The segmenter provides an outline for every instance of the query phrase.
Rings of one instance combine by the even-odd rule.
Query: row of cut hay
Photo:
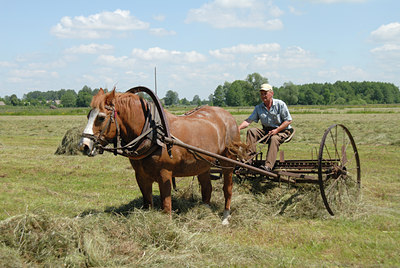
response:
[[[224,202],[221,181],[213,182],[214,191],[210,208],[202,205],[197,182],[193,182],[185,187],[180,187],[173,195],[173,215],[171,220],[163,213],[158,210],[141,210],[141,197],[132,203],[134,207],[127,208],[123,211],[114,209],[89,213],[75,217],[56,217],[41,211],[31,214],[17,215],[0,222],[0,266],[21,267],[31,264],[42,266],[70,266],[74,267],[87,266],[161,266],[169,265],[198,267],[203,266],[227,266],[270,265],[271,259],[280,259],[280,256],[272,255],[267,249],[237,242],[229,245],[224,239],[217,239],[221,235],[238,230],[256,230],[260,224],[266,224],[276,217],[297,218],[328,217],[327,213],[323,207],[315,206],[314,195],[299,188],[277,187],[267,186],[264,194],[256,187],[263,187],[262,182],[257,186],[247,182],[235,184],[234,189],[231,224],[228,228],[220,225]],[[155,207],[160,208],[159,196],[155,196]]]

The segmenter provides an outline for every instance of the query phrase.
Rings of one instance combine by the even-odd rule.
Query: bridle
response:
[[[102,129],[98,135],[83,133],[82,136],[87,138],[93,141],[94,145],[94,147],[98,150],[100,154],[102,154],[104,150],[108,150],[111,148],[107,148],[105,147],[109,144],[109,140],[105,139],[104,135],[111,125],[111,123],[115,123],[116,127],[116,136],[112,139],[114,143],[114,148],[117,148],[121,143],[120,133],[120,129],[117,118],[117,111],[114,105],[108,106],[110,105],[106,105],[103,107],[112,113],[108,113],[107,118],[108,118],[105,125]]]
[[[112,152],[116,155],[120,155],[138,160],[146,157],[152,153],[158,148],[166,146],[167,151],[170,157],[172,157],[171,149],[173,145],[165,142],[165,139],[170,139],[171,137],[167,120],[158,97],[149,89],[145,87],[139,86],[126,91],[133,94],[141,92],[147,93],[151,98],[154,101],[150,103],[140,98],[144,117],[145,115],[145,122],[140,135],[128,143],[122,146],[121,143],[121,135],[120,126],[117,119],[117,110],[114,104],[104,106],[107,110],[112,112],[106,114],[108,118],[105,125],[98,135],[83,133],[81,137],[87,138],[93,142],[92,155],[97,150],[101,154],[105,151]],[[104,135],[111,126],[113,122],[116,126],[116,135],[112,139],[114,146],[113,148],[107,147],[110,142],[106,139]]]

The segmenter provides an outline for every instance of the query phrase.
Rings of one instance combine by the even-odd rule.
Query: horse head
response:
[[[115,140],[117,136],[118,127],[117,116],[117,112],[115,106],[115,98],[116,94],[115,89],[108,93],[104,93],[103,89],[100,89],[98,93],[93,98],[91,102],[91,109],[88,115],[88,122],[84,130],[80,141],[78,147],[80,151],[89,156],[93,156],[97,154],[97,149],[107,145]],[[98,152],[102,153],[101,148]]]

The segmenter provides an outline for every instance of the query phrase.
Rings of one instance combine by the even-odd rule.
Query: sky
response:
[[[182,0],[125,0],[84,0],[52,1],[38,0],[0,0],[0,97],[15,94],[20,98],[29,92],[68,89],[73,89],[77,92],[86,85],[93,89],[102,87],[122,92],[139,85],[155,90],[155,70],[158,97],[163,98],[168,90],[176,91],[180,99],[185,98],[191,101],[196,94],[202,99],[207,99],[219,85],[237,80],[245,80],[248,74],[257,73],[267,78],[271,85],[279,87],[288,82],[296,84],[317,83],[333,83],[337,81],[373,81],[388,82],[400,87],[400,1],[396,0],[195,0],[188,1]]]

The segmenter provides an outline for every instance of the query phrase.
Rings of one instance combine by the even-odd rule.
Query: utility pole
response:
[[[155,87],[155,95],[157,95],[157,85],[156,70],[156,66],[154,69],[154,77],[155,81],[154,79]]]

